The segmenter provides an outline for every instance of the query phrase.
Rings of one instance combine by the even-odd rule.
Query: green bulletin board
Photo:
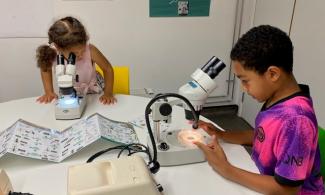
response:
[[[150,6],[149,4],[150,13],[150,17],[179,17],[198,16],[209,16],[210,6],[210,4],[211,0],[150,0]]]

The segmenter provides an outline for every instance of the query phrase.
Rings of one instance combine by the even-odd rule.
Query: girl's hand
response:
[[[36,101],[40,103],[46,103],[44,104],[50,103],[55,99],[59,98],[58,97],[56,93],[52,92],[48,93],[47,93],[42,96],[38,97]]]
[[[110,95],[103,94],[99,99],[99,100],[102,104],[107,105],[113,104],[117,102],[116,98],[112,95],[114,94],[108,94]]]
[[[229,162],[228,162],[225,154],[221,146],[220,146],[216,136],[214,134],[212,137],[212,142],[207,145],[204,144],[200,142],[194,142],[194,143],[198,148],[202,150],[210,166],[217,172],[222,175],[224,175],[226,170],[227,170],[227,167],[230,166]]]

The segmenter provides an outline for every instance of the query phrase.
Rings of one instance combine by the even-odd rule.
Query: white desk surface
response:
[[[100,150],[114,146],[114,144],[104,140],[99,140],[59,163],[50,162],[23,157],[11,154],[7,154],[0,159],[0,168],[5,170],[9,176],[13,185],[15,191],[28,192],[37,195],[63,195],[67,193],[67,171],[69,166],[72,165],[85,163],[90,156]],[[208,163],[200,163],[180,166],[168,167],[162,167],[155,177],[158,183],[163,186],[165,195],[223,194],[236,195],[240,194],[245,195],[257,193],[225,179],[212,170]],[[54,113],[54,104],[40,104],[35,102],[36,98],[27,98],[18,100],[6,102],[0,104],[0,131],[5,130],[20,118],[40,126],[59,130],[63,130],[79,120],[55,120]],[[97,112],[110,119],[120,121],[128,121],[136,118],[144,114],[145,107],[150,99],[135,96],[117,95],[118,104],[106,106],[99,103],[98,99],[99,95],[89,95],[87,101],[87,106],[83,118]],[[230,163],[243,169],[258,173],[258,170],[248,154],[242,146],[224,143],[220,143],[224,149]],[[173,108],[173,122],[170,129],[185,128],[190,126],[184,118],[184,110],[175,106]],[[147,133],[141,129],[135,128],[141,143],[146,139]],[[112,152],[99,159],[109,159],[116,158],[118,152]],[[201,120],[208,120],[201,116]]]

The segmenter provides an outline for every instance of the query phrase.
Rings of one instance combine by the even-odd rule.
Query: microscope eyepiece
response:
[[[68,64],[76,65],[75,64],[76,60],[76,56],[72,51],[69,55],[68,60]]]
[[[60,55],[57,55],[57,65],[64,65],[65,61],[64,63],[64,56],[62,54],[58,54]]]
[[[203,71],[207,74],[208,74],[211,79],[214,79],[226,66],[221,60],[214,56],[200,69]]]

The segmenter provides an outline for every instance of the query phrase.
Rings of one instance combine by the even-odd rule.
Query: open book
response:
[[[36,125],[20,119],[10,127],[4,131],[0,133],[0,158],[7,153],[10,153],[22,156],[56,162],[60,162],[69,156],[77,152],[102,137],[108,140],[124,144],[137,143],[139,142],[136,134],[133,128],[133,126],[128,123],[111,120],[97,113],[83,119],[69,127],[63,131],[58,131],[42,127]]]

